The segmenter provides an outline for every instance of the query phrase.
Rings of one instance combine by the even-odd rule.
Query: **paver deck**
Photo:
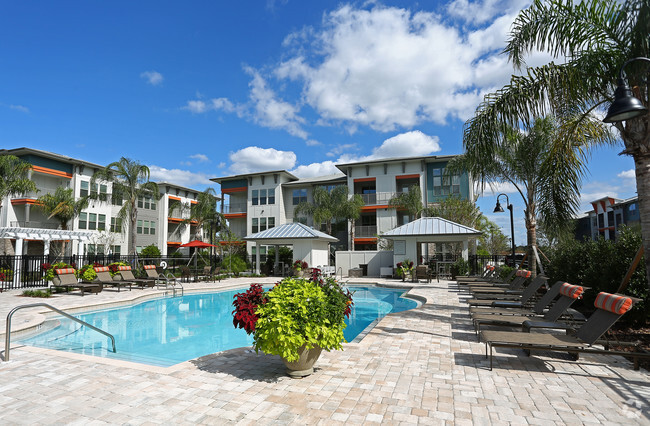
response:
[[[583,355],[578,363],[559,354],[544,353],[528,357],[518,350],[496,350],[494,371],[489,371],[484,344],[478,343],[469,319],[467,306],[462,303],[453,285],[445,281],[414,284],[385,279],[365,278],[350,282],[374,282],[411,287],[410,293],[427,300],[420,308],[387,316],[359,343],[346,344],[344,351],[323,352],[313,375],[298,380],[287,377],[280,358],[256,353],[244,348],[206,356],[167,368],[162,368],[48,350],[12,345],[10,361],[0,363],[0,424],[340,424],[644,424],[650,424],[650,375],[646,370],[634,371],[630,362],[620,357]],[[157,293],[155,289],[138,290],[118,292],[106,290],[97,295],[63,295],[47,299],[22,298],[19,290],[0,293],[0,330],[5,330],[5,316],[14,306],[42,301],[64,309],[126,300]],[[42,322],[41,307],[17,312],[13,320],[14,329]],[[185,284],[185,288],[247,286],[251,279],[235,278],[217,283]],[[270,279],[252,279],[256,282],[274,282]]]

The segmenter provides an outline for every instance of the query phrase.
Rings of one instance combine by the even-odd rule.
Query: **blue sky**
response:
[[[505,85],[514,70],[501,53],[510,24],[527,1],[508,0],[417,2],[392,1],[335,3],[330,1],[265,0],[240,2],[98,1],[35,1],[5,2],[0,20],[0,144],[3,148],[32,147],[104,165],[125,156],[149,165],[154,179],[171,181],[200,190],[210,185],[209,178],[270,169],[286,169],[302,177],[335,173],[334,163],[395,156],[460,154],[462,150],[462,127],[485,94]],[[632,158],[619,156],[621,145],[597,150],[589,163],[590,173],[584,183],[582,197],[584,209],[589,209],[589,202],[607,195],[623,199],[635,195]],[[509,235],[508,214],[492,214],[496,195],[488,191],[477,201],[482,210]],[[515,207],[517,243],[525,242],[522,199],[505,186]],[[544,54],[532,54],[527,63],[537,66],[550,60]]]

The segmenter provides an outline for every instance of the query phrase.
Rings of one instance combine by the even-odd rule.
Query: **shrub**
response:
[[[119,266],[129,266],[129,264],[125,262],[114,262],[108,265],[109,269],[109,274],[110,272],[111,277],[113,277],[119,273]]]
[[[161,252],[158,248],[158,247],[152,244],[143,248],[140,254],[142,257],[147,258],[158,258],[161,256]]]
[[[54,269],[58,269],[73,268],[76,266],[63,262],[57,262],[52,264],[46,263],[42,264],[43,278],[46,281],[52,281],[55,275]]]
[[[461,257],[457,259],[457,260],[452,266],[456,272],[456,276],[460,276],[467,275],[469,272],[469,262],[464,259]]]
[[[45,289],[43,290],[39,289],[37,290],[24,290],[21,294],[26,297],[49,298],[51,295],[52,291],[49,289]]]
[[[76,276],[84,281],[92,281],[97,278],[97,274],[93,267],[99,267],[104,266],[99,263],[95,262],[94,264],[90,265],[91,264],[85,265],[76,272]]]
[[[508,277],[514,268],[506,265],[501,265],[498,272],[499,276],[499,278],[503,281]]]
[[[229,256],[224,257],[222,264],[222,269],[237,275],[246,270],[247,270],[247,266],[245,260],[237,255],[231,255],[233,256],[227,255]]]

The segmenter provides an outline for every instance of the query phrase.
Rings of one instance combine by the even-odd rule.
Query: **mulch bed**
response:
[[[615,342],[640,342],[640,348],[644,351],[650,353],[650,327],[642,327],[640,328],[610,329],[605,337],[610,341],[610,349],[613,350],[631,352],[635,350],[635,348],[630,346],[617,346]],[[647,359],[640,359],[639,362],[640,367],[650,371],[650,359],[646,358]],[[634,360],[631,357],[630,360]]]

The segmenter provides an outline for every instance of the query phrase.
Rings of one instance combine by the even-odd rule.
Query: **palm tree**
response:
[[[546,51],[563,60],[561,64],[550,63],[544,66],[528,69],[526,75],[511,78],[510,84],[498,92],[487,96],[477,110],[476,115],[465,125],[464,138],[466,144],[482,145],[483,156],[491,156],[496,149],[503,124],[516,125],[521,122],[528,125],[535,117],[553,113],[560,117],[568,110],[578,114],[579,120],[597,127],[600,121],[592,112],[602,110],[613,98],[616,78],[623,63],[632,57],[650,57],[650,3],[646,0],[629,0],[621,2],[610,0],[589,0],[578,2],[567,0],[535,1],[529,8],[521,12],[514,22],[505,52],[516,67],[523,68],[525,56],[532,51]],[[640,219],[645,253],[650,252],[650,114],[638,118],[615,124],[625,148],[623,153],[632,156],[635,163]],[[557,138],[552,149],[570,154],[576,148],[582,150],[573,162],[584,163],[590,147],[591,134],[584,135],[565,125],[565,138]],[[647,107],[650,101],[647,80],[647,65],[636,62],[626,68],[628,80],[638,98]],[[650,287],[650,256],[645,256],[647,278]]]
[[[150,171],[148,167],[128,158],[122,157],[119,161],[111,163],[104,168],[95,173],[92,178],[92,184],[98,179],[112,182],[112,197],[126,201],[118,213],[117,217],[123,221],[128,218],[130,223],[128,244],[129,246],[129,254],[134,255],[136,252],[136,229],[138,212],[137,203],[139,197],[149,196],[157,200],[161,197],[157,184],[149,180],[150,176]]]
[[[68,223],[78,217],[82,210],[88,207],[89,201],[88,197],[83,197],[75,199],[73,188],[68,188],[58,187],[54,193],[47,193],[37,199],[37,204],[39,207],[49,219],[54,218],[58,220],[62,230],[68,230]],[[66,250],[66,242],[63,241],[62,248],[64,254]]]
[[[348,190],[346,185],[338,185],[329,191],[325,187],[319,186],[314,188],[313,195],[313,202],[302,202],[295,207],[294,212],[294,217],[305,216],[312,217],[314,226],[317,227],[324,223],[326,227],[327,234],[332,235],[332,223],[337,219],[341,219],[343,215],[340,212],[342,206],[347,202],[348,196]]]
[[[406,209],[412,221],[413,220],[417,219],[423,209],[423,205],[420,185],[413,185],[408,188],[408,192],[402,192],[390,199],[389,206],[397,207]]]
[[[355,221],[360,218],[362,208],[365,204],[360,194],[353,194],[348,199],[347,194],[347,186],[345,186],[346,192],[346,200],[341,204],[337,210],[337,219],[347,220],[350,225],[350,239],[349,250],[354,252],[354,237]]]
[[[452,162],[451,169],[465,169],[482,182],[492,183],[499,182],[512,184],[525,202],[525,220],[529,250],[529,259],[533,258],[532,248],[537,246],[536,228],[538,216],[548,230],[560,230],[570,223],[579,206],[579,194],[581,179],[584,173],[585,164],[580,159],[582,145],[576,145],[570,150],[565,149],[561,150],[555,149],[556,145],[566,143],[564,130],[553,117],[549,116],[535,120],[531,127],[525,132],[509,127],[503,127],[503,133],[499,135],[490,155],[485,155],[481,152],[482,146],[471,139],[466,142],[466,152]],[[586,143],[611,141],[610,134],[605,127],[597,123],[593,125],[590,121],[578,120],[568,124],[578,131],[588,132],[592,139],[585,139]]]
[[[3,199],[8,196],[15,196],[24,194],[28,192],[36,192],[37,188],[34,182],[28,178],[28,172],[32,169],[32,165],[13,155],[0,155],[0,210],[1,212]]]
[[[188,203],[182,206],[183,210],[189,211],[189,217],[180,222],[185,225],[192,223],[195,223],[195,232],[194,239],[199,240],[203,240],[204,226],[210,223],[220,223],[221,216],[217,211],[217,207],[216,203],[218,199],[215,190],[212,188],[207,188],[197,196],[197,203]],[[172,209],[170,209],[171,214]]]

